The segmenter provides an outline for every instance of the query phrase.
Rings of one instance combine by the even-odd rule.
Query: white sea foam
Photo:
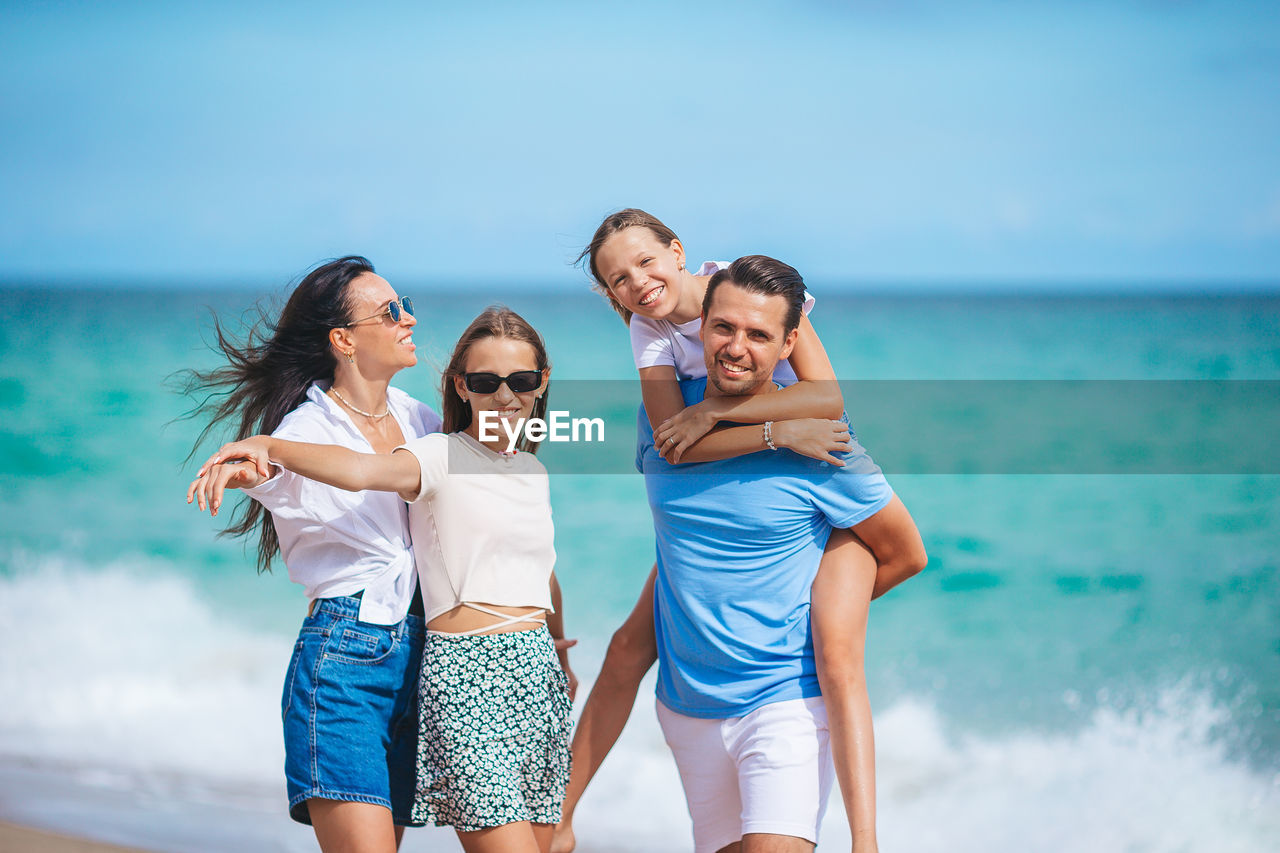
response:
[[[19,557],[17,573],[0,579],[4,617],[0,625],[0,696],[0,754],[142,777],[163,774],[237,785],[277,784],[284,760],[278,721],[279,691],[291,649],[290,637],[260,634],[227,624],[185,578],[117,563],[97,571],[51,559],[33,561]]]
[[[74,769],[83,783],[103,777],[115,787],[171,791],[175,779],[204,796],[279,805],[282,795],[279,692],[293,637],[256,633],[222,619],[185,578],[117,564],[95,570],[46,559],[11,561],[27,564],[0,581],[0,758]],[[882,848],[903,851],[1147,851],[1186,850],[1251,851],[1269,849],[1280,834],[1280,774],[1258,772],[1230,759],[1214,735],[1230,714],[1202,692],[1183,687],[1168,689],[1145,708],[1122,711],[1103,707],[1075,731],[1045,733],[1032,725],[998,736],[957,733],[927,701],[908,699],[879,711],[877,721],[879,824]],[[653,715],[651,683],[647,682],[624,737],[603,768],[578,811],[580,850],[686,850],[690,835],[679,782]],[[843,812],[834,796],[824,828],[824,849],[847,846]],[[576,664],[580,676],[590,675],[598,665],[587,652]],[[591,683],[584,677],[579,706]]]
[[[1259,851],[1272,849],[1280,830],[1280,773],[1268,776],[1229,761],[1209,734],[1226,713],[1202,695],[1173,689],[1146,711],[1099,711],[1078,734],[1011,733],[1002,737],[953,736],[936,710],[920,700],[901,701],[882,711],[877,718],[878,826],[882,849],[904,851],[1173,851],[1182,850]],[[619,749],[604,765],[579,809],[578,836],[598,849],[651,850],[687,848],[689,835],[678,780],[651,711],[645,706],[635,713]],[[849,830],[835,792],[823,828],[822,849],[848,849]]]
[[[1263,774],[1229,760],[1210,734],[1226,714],[1203,694],[1171,687],[1150,708],[1124,711],[1100,709],[1078,733],[1048,735],[1014,731],[1002,737],[944,736],[944,724],[935,710],[920,702],[901,702],[880,715],[877,726],[881,842],[885,849],[920,851],[1017,850],[1091,851],[1270,850],[1280,833],[1280,773]]]

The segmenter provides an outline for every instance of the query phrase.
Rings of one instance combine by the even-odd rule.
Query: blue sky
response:
[[[108,279],[182,283],[278,281],[327,256],[364,252],[388,275],[424,282],[581,287],[582,274],[568,265],[605,213],[624,206],[643,206],[676,228],[694,259],[772,253],[827,283],[925,282],[946,287],[1018,282],[1120,286],[1156,281],[1191,284],[1280,283],[1280,12],[1269,3],[1083,2],[1066,3],[595,3],[353,4],[7,3],[0,7],[0,252],[8,280]]]

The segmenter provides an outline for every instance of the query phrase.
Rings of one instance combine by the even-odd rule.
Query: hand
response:
[[[719,418],[707,401],[699,403],[685,408],[660,424],[654,434],[655,447],[665,460],[671,464],[678,464],[684,451],[703,437],[718,423]]]
[[[554,639],[555,648],[562,668],[568,678],[568,691],[571,702],[575,699],[579,681],[569,665],[567,650],[578,643],[578,639]]]
[[[806,456],[838,466],[843,467],[846,463],[832,454],[847,453],[852,449],[848,423],[842,420],[814,419],[795,419],[773,422],[772,435],[775,444]]]
[[[210,467],[231,460],[246,460],[253,463],[259,475],[265,480],[271,477],[269,453],[270,436],[256,435],[242,440],[225,444],[201,466],[197,476],[203,476]]]
[[[212,516],[216,516],[222,502],[223,493],[226,488],[246,488],[258,485],[267,479],[259,474],[252,462],[219,463],[209,467],[190,484],[187,494],[187,504],[192,503],[193,499],[197,501],[199,509],[203,511],[208,507]]]

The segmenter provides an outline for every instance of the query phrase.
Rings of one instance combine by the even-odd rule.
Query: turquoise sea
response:
[[[1060,380],[1116,380],[1098,406],[1122,411],[1145,386],[1175,392],[1170,416],[1148,411],[1124,447],[1171,446],[1184,464],[1132,468],[1114,459],[1070,473],[1032,462],[997,473],[903,464],[890,477],[922,530],[932,561],[926,572],[873,605],[868,667],[877,727],[880,834],[883,849],[899,851],[1268,851],[1280,835],[1280,479],[1267,448],[1275,421],[1270,382],[1280,381],[1280,295],[1211,296],[820,295],[814,320],[840,376],[852,380],[930,380],[963,396],[973,380],[1025,380],[1051,395]],[[157,849],[311,849],[311,835],[284,822],[277,699],[304,599],[282,569],[259,577],[241,543],[215,537],[224,522],[199,513],[182,498],[198,461],[185,461],[200,424],[179,418],[192,404],[173,390],[176,370],[212,366],[210,308],[233,321],[282,281],[256,291],[0,288],[0,724],[0,815],[137,842],[143,824]],[[584,698],[611,632],[630,608],[652,561],[652,536],[642,480],[635,474],[591,472],[564,461],[552,484],[560,575]],[[592,293],[422,290],[395,282],[417,300],[419,364],[395,383],[418,397],[434,400],[437,371],[462,328],[485,305],[500,300],[526,315],[547,339],[557,380],[588,380],[623,389],[633,374],[625,328]],[[688,848],[688,825],[673,768],[655,725],[650,688],[578,815],[581,851]],[[872,392],[845,399],[865,446],[938,448],[960,435],[1007,448],[1050,433],[954,404],[894,411]],[[1177,395],[1222,387],[1251,389],[1266,411],[1179,413]],[[823,848],[842,846],[843,816],[833,802]],[[410,832],[406,851],[451,843],[446,835]],[[1247,462],[1213,456],[1232,443],[1256,449]]]

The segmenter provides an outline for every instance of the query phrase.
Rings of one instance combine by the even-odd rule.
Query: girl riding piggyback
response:
[[[710,397],[686,408],[678,382],[708,375],[700,336],[704,298],[710,277],[728,264],[705,263],[695,272],[689,268],[683,244],[668,226],[642,210],[626,209],[606,217],[579,258],[586,261],[597,289],[627,324],[644,403],[658,452],[671,464],[701,462],[783,448],[838,466],[851,445],[844,403],[832,366],[808,316],[815,302],[807,293],[793,352],[773,374],[785,388],[770,394]],[[896,496],[888,506],[857,530],[833,530],[811,591],[811,614],[819,679],[830,722],[832,752],[856,851],[875,851],[874,741],[863,664],[869,601],[921,570],[924,550],[906,508]],[[656,567],[652,571],[631,614],[614,635],[600,674],[581,716],[574,739],[574,769],[565,800],[565,820],[557,830],[554,853],[566,853],[576,846],[571,823],[579,798],[626,723],[641,679],[656,659],[653,592]]]

